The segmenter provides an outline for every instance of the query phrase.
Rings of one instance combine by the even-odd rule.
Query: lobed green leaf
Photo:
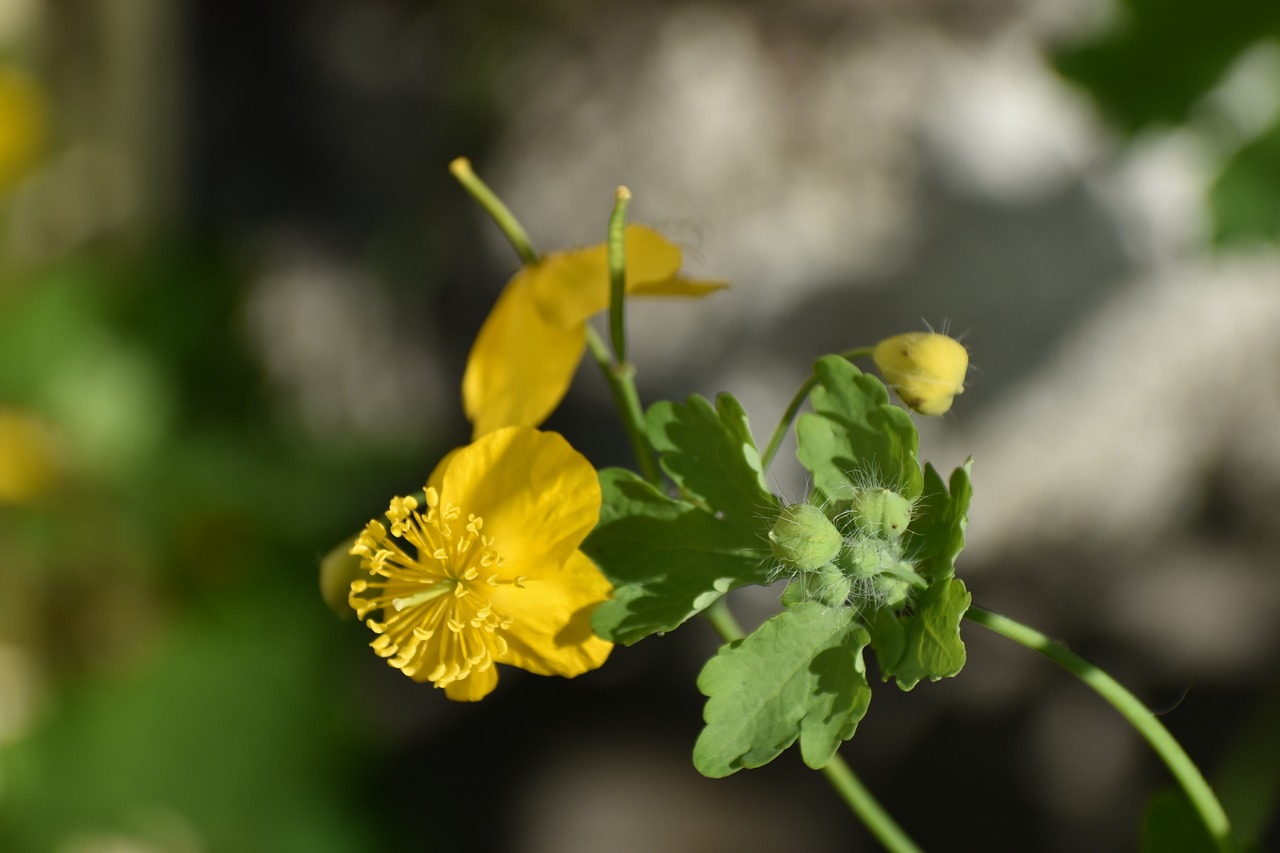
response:
[[[702,774],[715,778],[768,763],[798,739],[804,763],[816,769],[828,764],[840,743],[852,737],[871,700],[861,652],[868,642],[867,633],[848,608],[832,608],[813,602],[803,602],[770,618],[748,637],[725,646],[704,667],[698,679],[699,690],[708,698],[703,715],[706,725],[694,748],[694,764]]]
[[[815,489],[824,497],[837,499],[848,495],[859,478],[872,478],[909,498],[920,495],[922,484],[918,455],[918,438],[914,424],[905,410],[890,403],[887,389],[877,378],[863,373],[845,359],[834,355],[820,358],[814,367],[817,383],[811,395],[812,412],[800,416],[796,429],[799,460],[813,476]]]
[[[971,595],[959,579],[950,578],[933,583],[916,597],[909,612],[897,615],[888,610],[877,611],[868,622],[872,645],[884,680],[894,677],[902,690],[909,691],[924,678],[935,681],[958,674],[966,661],[966,652],[959,630],[960,621],[971,603]]]
[[[963,467],[953,470],[949,492],[940,475],[930,463],[925,466],[923,489],[909,530],[910,542],[909,550],[912,561],[921,575],[931,582],[943,580],[954,576],[955,561],[964,548],[968,509],[972,496],[970,473],[973,459],[968,459]]]
[[[729,394],[719,394],[714,408],[706,399],[696,395],[690,397],[684,406],[667,400],[654,404],[647,413],[647,430],[651,442],[660,455],[661,466],[687,499],[712,511],[746,538],[755,536],[766,518],[770,523],[777,509],[777,500],[766,483],[760,456],[753,439],[746,414],[737,400]]]
[[[672,630],[732,589],[742,585],[767,582],[770,566],[767,541],[759,534],[747,533],[738,525],[690,503],[671,499],[628,470],[607,468],[599,473],[604,500],[599,524],[582,545],[582,550],[595,562],[615,587],[614,597],[598,606],[593,615],[593,628],[598,635],[615,642],[630,644],[652,634]]]

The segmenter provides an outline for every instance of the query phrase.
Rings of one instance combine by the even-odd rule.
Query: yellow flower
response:
[[[908,407],[921,414],[934,416],[943,414],[950,409],[954,397],[962,392],[968,365],[968,354],[963,345],[948,336],[931,332],[901,334],[880,342],[875,348],[873,355],[875,362],[889,384]]]
[[[613,645],[592,635],[590,612],[613,591],[599,569],[577,548],[598,520],[602,497],[595,469],[559,435],[522,426],[497,430],[445,456],[425,484],[426,512],[413,497],[393,498],[385,515],[391,527],[371,520],[351,549],[369,576],[352,582],[348,602],[378,637],[370,644],[380,656],[418,682],[429,681],[456,701],[477,701],[493,690],[498,679],[495,663],[509,664],[537,674],[572,677],[602,665]]]
[[[45,138],[45,99],[39,83],[27,73],[13,67],[0,67],[0,194],[7,192],[24,176],[37,160]]]
[[[473,424],[474,439],[507,425],[537,426],[548,417],[565,394],[586,345],[586,319],[609,306],[609,281],[607,247],[603,244],[587,248],[550,254],[520,269],[508,283],[482,327],[472,347],[462,383],[464,411]],[[626,228],[626,291],[633,296],[703,296],[727,286],[722,282],[696,281],[679,276],[682,259],[680,249],[647,226],[631,225]]]
[[[57,444],[54,433],[34,416],[22,410],[0,408],[0,504],[27,504],[37,502],[51,493],[58,482],[60,464]]]

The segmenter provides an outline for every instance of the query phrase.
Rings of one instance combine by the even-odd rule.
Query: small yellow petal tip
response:
[[[955,396],[963,393],[968,364],[968,352],[962,344],[945,334],[915,332],[897,335],[880,342],[874,349],[873,359],[886,380],[906,406],[923,415],[936,416],[946,413],[951,407]]]

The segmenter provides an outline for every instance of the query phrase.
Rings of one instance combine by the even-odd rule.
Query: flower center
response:
[[[407,675],[443,687],[488,669],[505,657],[509,647],[503,635],[513,620],[494,611],[493,593],[504,586],[523,587],[524,577],[510,576],[492,537],[483,534],[484,519],[441,501],[436,489],[426,488],[427,512],[420,512],[415,497],[393,498],[386,514],[391,528],[372,520],[351,548],[371,577],[352,581],[349,603],[377,636],[371,644],[377,653]],[[380,610],[382,622],[368,615]]]

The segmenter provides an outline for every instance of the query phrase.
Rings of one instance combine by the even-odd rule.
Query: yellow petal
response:
[[[608,307],[610,296],[607,249],[603,243],[589,248],[549,254],[528,269],[535,304],[545,321],[560,328],[571,328]],[[722,288],[724,283],[687,281],[677,275],[682,264],[682,256],[679,248],[648,226],[632,224],[626,227],[626,288],[629,293],[647,296],[700,296]]]
[[[461,680],[450,683],[444,688],[446,695],[450,700],[459,701],[479,701],[489,694],[496,687],[498,680],[497,666],[493,666],[482,672],[473,671],[469,676]],[[420,681],[425,679],[414,678]]]
[[[494,596],[495,606],[512,616],[513,623],[505,634],[509,644],[509,653],[504,662],[538,674],[571,677],[601,666],[611,651],[612,644],[595,636],[591,631],[590,618],[595,606],[608,597],[613,589],[596,566],[581,551],[575,551],[562,567],[530,576],[522,589],[509,588]]]
[[[585,329],[581,324],[571,328],[560,328],[543,321],[533,304],[529,268],[516,274],[504,290],[481,329],[471,349],[462,384],[464,411],[473,425],[473,437],[479,437],[505,426],[536,426],[548,417],[567,391],[585,346]]]
[[[701,297],[728,287],[727,281],[695,280],[677,276],[663,280],[642,283],[628,288],[630,295],[645,297]]]
[[[529,576],[562,566],[598,521],[602,498],[597,475],[590,463],[558,434],[522,427],[509,427],[488,434],[454,454],[441,478],[440,499],[484,519],[483,533],[494,538],[493,548],[503,558],[502,577]]]

